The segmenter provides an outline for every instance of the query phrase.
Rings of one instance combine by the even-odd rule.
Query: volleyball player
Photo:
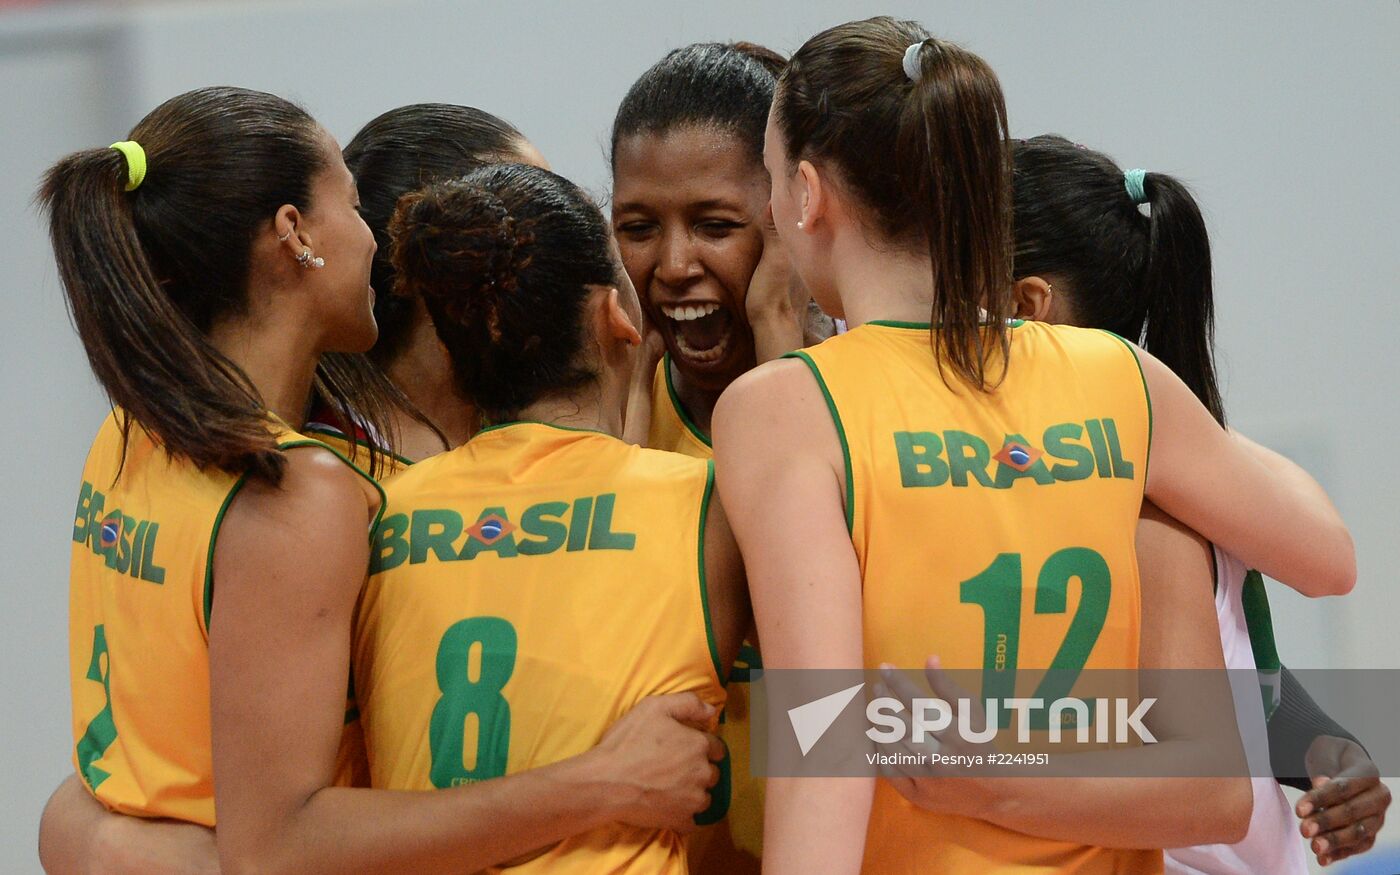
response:
[[[213,827],[217,798],[219,855],[226,871],[335,871],[405,866],[421,871],[488,865],[570,832],[570,823],[590,823],[604,811],[648,824],[685,823],[704,768],[705,735],[672,719],[702,721],[708,712],[692,695],[642,705],[613,727],[613,741],[543,772],[447,793],[408,796],[342,788],[348,770],[336,759],[345,731],[351,617],[369,555],[368,531],[382,511],[382,492],[368,476],[323,444],[297,434],[322,353],[365,351],[376,338],[369,279],[375,241],[358,214],[357,190],[332,137],[301,109],[271,94],[211,87],[172,98],[139,122],[126,142],[65,157],[47,174],[42,192],[65,293],[95,373],[115,406],[90,451],[74,517],[70,612],[76,771],[89,792],[112,812]],[[387,391],[369,371],[357,384],[383,390],[348,394],[324,374],[321,383],[335,407],[375,419]],[[88,835],[49,836],[45,866],[82,868],[96,850]],[[112,817],[88,808],[59,827]]]
[[[627,271],[639,294],[646,318],[664,340],[665,353],[654,371],[646,446],[711,459],[710,422],[715,402],[732,380],[753,366],[831,334],[829,326],[810,341],[803,338],[803,320],[809,299],[793,277],[766,215],[770,184],[762,162],[763,131],[777,76],[785,61],[776,52],[750,44],[697,43],[670,52],[635,81],[620,105],[612,128],[613,226]],[[750,776],[747,680],[762,664],[753,641],[743,649],[731,681],[721,735],[732,757],[733,795],[728,818],[691,838],[692,868],[701,873],[757,872],[761,852],[762,782]]]
[[[775,668],[846,668],[920,664],[931,651],[949,668],[983,668],[986,621],[1027,615],[1001,633],[1016,640],[1021,668],[1046,668],[1072,627],[1067,616],[1018,611],[1029,579],[1037,580],[1035,602],[1052,606],[1075,578],[1102,617],[1072,648],[1088,667],[1136,668],[1143,631],[1133,539],[1143,496],[1259,569],[1312,594],[1349,591],[1355,580],[1352,540],[1329,504],[1317,501],[1315,485],[1280,480],[1213,420],[1180,380],[1148,354],[1106,333],[1012,321],[1010,180],[1004,102],[994,73],[978,58],[908,23],[880,18],[840,25],[813,37],[794,55],[779,83],[765,141],[774,219],[795,269],[824,310],[858,327],[790,361],[769,363],[735,381],[715,410],[715,438],[720,487],[747,562],[766,665]],[[979,819],[920,812],[874,779],[770,779],[764,865],[776,872],[972,872],[1070,866],[1086,872],[1161,868],[1160,856],[1035,839]]]
[[[1142,347],[1178,375],[1222,425],[1226,421],[1212,351],[1213,308],[1210,250],[1205,224],[1193,197],[1181,182],[1167,174],[1120,169],[1106,155],[1056,136],[1043,136],[1015,143],[1015,288],[1019,315],[1029,319],[1107,329],[1127,338],[1142,338]],[[1354,737],[1321,712],[1296,682],[1283,680],[1261,577],[1174,522],[1140,528],[1139,537],[1164,541],[1151,549],[1172,551],[1195,563],[1195,573],[1185,578],[1211,582],[1227,668],[1260,671],[1263,697],[1246,697],[1244,704],[1260,712],[1252,722],[1261,727],[1266,717],[1278,765],[1287,773],[1340,782],[1328,790],[1301,781],[1310,816],[1302,827],[1321,863],[1326,864],[1369,849],[1381,827],[1391,798],[1373,763]],[[1236,844],[1185,848],[1167,853],[1168,871],[1230,873],[1307,871],[1301,844],[1294,837],[1294,814],[1274,779],[1256,777],[1253,782],[1253,813],[1247,838]],[[1278,749],[1294,751],[1290,763]],[[1143,564],[1144,576],[1156,570]]]
[[[366,124],[347,144],[342,154],[356,180],[362,203],[361,214],[374,233],[378,246],[371,272],[372,285],[383,292],[374,301],[379,337],[369,355],[409,402],[394,409],[389,428],[397,438],[396,469],[464,442],[476,429],[471,404],[459,396],[452,381],[449,364],[422,302],[396,293],[386,227],[400,196],[432,181],[460,176],[486,163],[517,162],[548,167],[542,155],[517,129],[498,117],[472,107],[438,103],[409,104],[385,112]],[[316,409],[307,430],[351,456],[372,438],[359,426],[353,442],[346,423],[321,421],[335,418]]]
[[[693,691],[715,707],[724,703],[723,681],[750,619],[739,555],[718,502],[711,500],[712,463],[638,447],[621,440],[628,389],[638,358],[640,309],[601,213],[575,185],[545,169],[502,163],[405,195],[390,226],[398,284],[425,304],[447,350],[458,390],[471,399],[487,425],[462,447],[419,463],[388,484],[388,511],[376,534],[369,580],[356,623],[354,668],[364,713],[372,780],[376,787],[443,791],[552,764],[590,749],[618,717],[647,695]],[[511,871],[679,873],[687,872],[684,845],[676,830],[616,823],[600,815],[589,829],[546,848]]]

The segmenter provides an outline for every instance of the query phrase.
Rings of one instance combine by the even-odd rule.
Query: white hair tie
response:
[[[906,76],[913,82],[919,81],[921,73],[920,53],[925,43],[921,41],[909,46],[904,53],[902,65]]]

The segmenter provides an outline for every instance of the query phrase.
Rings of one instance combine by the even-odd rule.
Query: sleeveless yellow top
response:
[[[847,520],[862,573],[865,667],[921,668],[930,654],[939,654],[944,668],[980,670],[983,696],[1064,698],[1070,690],[1017,683],[1016,669],[1136,668],[1139,654],[1140,596],[1134,540],[1147,469],[1151,425],[1149,400],[1136,356],[1123,340],[1104,332],[1026,322],[1012,322],[1010,364],[1003,383],[989,394],[970,389],[949,371],[946,385],[931,351],[928,324],[872,322],[800,353],[822,386],[846,456]],[[1035,838],[969,818],[932,814],[913,807],[880,779],[869,826],[864,871],[883,874],[1016,872],[1161,872],[1162,852],[1103,849]]]
[[[658,364],[653,381],[652,410],[647,444],[649,448],[669,451],[701,459],[713,459],[712,440],[694,424],[675,391],[671,374],[672,362],[668,352]]]
[[[609,727],[646,696],[691,690],[718,707],[724,701],[706,603],[702,533],[713,484],[712,464],[630,445],[605,434],[523,421],[484,429],[461,447],[418,463],[387,484],[387,510],[375,537],[369,579],[354,631],[354,673],[363,716],[373,787],[428,790],[495,778],[563,760],[595,747]],[[565,840],[537,859],[509,870],[514,873],[685,873],[683,841],[675,833],[613,825]]]
[[[172,460],[139,426],[133,423],[123,465],[121,429],[115,411],[101,426],[85,464],[72,533],[69,632],[75,767],[89,790],[110,809],[127,814],[178,819],[212,827],[215,823],[211,751],[208,629],[215,544],[223,515],[245,479],[212,468],[202,472],[188,462]],[[366,777],[355,712],[347,701],[346,731],[337,765],[338,784]],[[281,448],[325,445],[288,430],[277,435]]]
[[[691,859],[691,871],[699,875],[758,875],[761,860],[764,795],[764,781],[751,775],[750,750],[749,682],[751,673],[762,669],[759,651],[749,642],[745,641],[728,679],[725,712],[718,732],[729,754],[728,771],[733,791],[727,817],[692,834],[688,841]],[[693,422],[676,393],[672,379],[671,360],[668,352],[658,364],[654,378],[648,447],[708,460],[714,459],[711,441]]]
[[[308,437],[323,443],[363,471],[371,471],[371,459],[370,448],[364,439],[353,439],[335,426],[320,422],[310,422],[303,427],[302,432]],[[414,464],[410,460],[386,450],[381,450],[379,480],[383,480]]]

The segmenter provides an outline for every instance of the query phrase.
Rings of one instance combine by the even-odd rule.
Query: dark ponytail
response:
[[[1011,203],[1006,110],[997,76],[981,58],[953,44],[933,38],[917,23],[880,17],[840,25],[814,36],[795,53],[780,81],[774,107],[790,164],[803,159],[834,164],[865,209],[867,223],[895,245],[929,254],[933,280],[932,343],[939,362],[982,391],[1000,382],[987,367],[994,357],[1005,363],[1010,341],[1004,325],[1011,312]],[[917,43],[917,77],[911,78],[903,67],[907,49]]]
[[[1213,359],[1213,285],[1208,235],[1200,209],[1186,187],[1172,176],[1150,172],[1141,177],[1142,202],[1149,208],[1145,216],[1125,184],[1125,174],[1109,157],[1059,137],[1046,135],[1015,143],[1015,277],[1039,276],[1062,283],[1055,290],[1067,300],[1075,324],[1106,329],[1139,343],[1176,373],[1223,425],[1225,417]]]
[[[616,285],[618,279],[608,226],[598,209],[577,186],[553,173],[525,164],[487,165],[459,179],[432,184],[402,197],[389,227],[399,293],[422,296],[451,359],[458,388],[477,405],[489,422],[508,421],[543,396],[583,386],[596,375],[579,361],[586,337],[583,325],[584,306],[593,285]]]
[[[147,155],[148,173],[139,187],[127,193],[128,159],[113,149],[87,150],[63,158],[45,174],[38,198],[49,216],[51,240],[70,311],[96,377],[121,413],[124,438],[138,424],[174,458],[279,483],[286,463],[273,438],[263,400],[247,375],[209,342],[207,334],[220,320],[247,312],[252,236],[285,203],[308,209],[312,177],[324,168],[324,133],[305,111],[273,95],[233,88],[205,88],[175,97],[148,114],[130,133]],[[339,406],[374,412],[376,393],[368,384],[359,398],[344,396],[345,375],[322,374],[323,384]]]

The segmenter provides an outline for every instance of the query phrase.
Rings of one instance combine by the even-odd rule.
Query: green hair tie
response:
[[[125,191],[129,192],[138,188],[145,179],[147,168],[147,159],[143,148],[136,141],[119,141],[108,147],[122,153],[126,157],[128,180],[125,186]]]
[[[1143,204],[1149,202],[1144,188],[1145,177],[1148,171],[1144,169],[1131,169],[1124,172],[1125,187],[1130,197],[1135,204]]]

